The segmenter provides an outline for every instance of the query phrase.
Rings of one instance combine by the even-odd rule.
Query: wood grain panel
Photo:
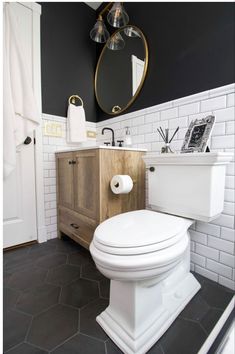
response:
[[[101,148],[100,153],[100,221],[101,222],[112,216],[129,211],[141,209],[145,208],[145,167],[141,157],[143,153],[134,151],[114,150],[102,150]],[[133,190],[129,194],[116,195],[111,191],[110,182],[113,176],[119,174],[128,174],[134,182]]]
[[[57,173],[57,203],[62,206],[72,209],[73,209],[74,205],[74,182],[73,173],[73,165],[68,163],[73,160],[73,153],[69,152],[67,153],[61,153],[56,155]]]
[[[59,209],[59,225],[63,227],[63,231],[66,227],[66,230],[71,234],[75,235],[76,237],[84,239],[85,242],[90,243],[92,240],[94,232],[96,226],[92,226],[84,221],[80,216],[80,215],[69,210],[63,209]]]
[[[98,196],[99,190],[99,155],[97,149],[93,149],[91,150],[80,151],[74,153],[74,160],[77,162],[74,166],[74,210],[84,215],[96,220],[98,218],[99,206]]]

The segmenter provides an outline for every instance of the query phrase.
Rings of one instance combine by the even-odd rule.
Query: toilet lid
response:
[[[192,220],[148,210],[139,210],[137,211],[129,212],[117,215],[105,221],[98,226],[95,231],[95,242],[109,247],[121,249],[122,248],[145,248],[146,246],[159,244],[185,232],[192,223]]]

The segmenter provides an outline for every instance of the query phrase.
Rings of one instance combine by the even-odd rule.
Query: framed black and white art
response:
[[[207,146],[215,121],[215,116],[211,115],[201,119],[197,119],[191,122],[187,132],[186,133],[183,144],[181,149],[181,153],[196,152],[205,152],[208,145]]]

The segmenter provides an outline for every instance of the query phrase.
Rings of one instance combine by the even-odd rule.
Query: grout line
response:
[[[61,302],[57,304],[73,309],[79,311],[80,309],[80,308],[73,305],[68,304]]]
[[[50,352],[46,349],[32,343],[25,341],[27,342],[23,342],[23,343],[28,344],[33,347],[47,352],[48,353]]]
[[[107,345],[107,341],[104,342],[105,354],[108,354]]]
[[[81,322],[81,312],[79,308],[78,310],[78,322],[77,326],[78,332],[80,332]]]
[[[76,333],[69,337],[64,341],[57,345],[51,349],[50,350],[49,352],[51,353],[52,352],[61,346],[65,344],[70,340],[72,339],[79,334],[77,331]],[[69,354],[68,352],[67,354]]]
[[[80,332],[80,334],[86,337],[97,340],[102,343],[105,344],[109,338],[107,340],[105,339],[103,340],[99,338],[92,336],[89,335],[82,332]],[[106,335],[105,331],[104,332]]]
[[[166,354],[165,353],[161,344],[160,343],[158,344],[160,349],[162,352],[162,354]]]
[[[89,302],[85,305],[81,307],[80,306],[80,310],[82,310],[87,306],[94,303],[98,300],[99,300],[99,297],[98,297],[93,300]]]
[[[33,322],[33,318],[34,320],[33,316],[32,316],[28,329],[25,336],[24,340],[26,343],[29,335],[29,333],[30,332]]]
[[[18,347],[23,343],[25,342],[20,342],[22,343],[19,343],[11,347],[5,351],[4,350],[4,354],[9,352],[9,351],[13,350]]]

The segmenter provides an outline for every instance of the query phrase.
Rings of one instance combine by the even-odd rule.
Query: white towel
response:
[[[13,9],[10,3],[6,3],[4,7],[4,23],[3,78],[3,157],[3,173],[5,178],[13,171],[16,166],[16,147],[23,143],[27,136],[31,135],[33,131],[39,123],[39,113],[30,80],[30,78],[26,64],[26,57],[19,36],[19,30]]]
[[[81,106],[76,106],[73,104],[69,104],[68,108],[67,117],[67,141],[70,143],[76,143],[83,142],[87,140],[86,131],[86,125],[85,112],[83,107]]]

